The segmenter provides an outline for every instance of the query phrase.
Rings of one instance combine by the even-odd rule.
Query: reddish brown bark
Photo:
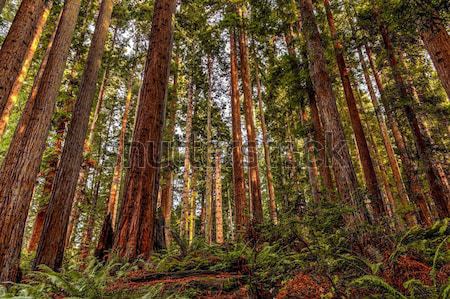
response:
[[[96,89],[96,84],[109,28],[111,20],[113,5],[113,0],[103,0],[100,9],[87,60],[86,65],[81,82],[79,94],[65,141],[64,146],[50,199],[42,236],[38,248],[35,260],[35,266],[44,264],[55,270],[61,267],[64,253],[67,230],[70,214],[77,185],[78,178],[83,157],[83,148],[84,142],[88,128],[90,112]]]
[[[35,218],[31,236],[29,241],[28,248],[28,252],[32,252],[36,250],[37,248],[38,242],[40,238],[42,231],[44,223],[46,213],[48,205],[45,205],[39,209]]]
[[[445,218],[450,216],[450,188],[444,171],[441,164],[433,157],[433,151],[430,147],[433,143],[431,137],[428,133],[423,122],[413,106],[411,95],[409,93],[401,72],[392,42],[390,38],[388,30],[379,16],[375,7],[374,12],[377,18],[379,28],[387,53],[389,62],[392,69],[395,82],[402,98],[410,102],[403,104],[403,109],[414,137],[419,156],[425,167],[427,177],[430,187],[431,195],[435,203],[438,213],[441,218]]]
[[[30,50],[37,41],[34,41],[39,30],[38,27],[44,12],[48,7],[47,1],[41,0],[23,0],[14,19],[10,29],[4,41],[0,50],[0,61],[2,62],[0,68],[0,114],[2,114],[8,104],[8,99],[15,83],[20,76],[23,68],[30,53]]]
[[[421,32],[421,37],[428,52],[432,60],[438,75],[443,86],[446,92],[449,99],[450,99],[450,37],[445,27],[442,23],[438,18],[434,18],[426,25],[425,25]]]
[[[130,155],[130,166],[127,173],[124,188],[124,195],[117,232],[113,248],[121,257],[130,259],[139,257],[148,258],[153,248],[154,219],[156,212],[156,205],[159,186],[159,175],[160,151],[164,121],[169,69],[172,47],[172,20],[176,5],[176,0],[156,0],[154,7],[154,12],[149,47],[142,88],[141,88],[133,139]]]
[[[254,122],[254,117],[252,93],[252,89],[250,81],[250,71],[247,34],[242,27],[239,36],[240,61],[244,100],[244,112],[246,123],[246,127],[248,142],[248,161],[250,184],[253,220],[254,224],[261,224],[263,220],[262,198],[261,191],[261,186],[258,163],[258,152],[256,138],[257,133]]]
[[[395,183],[400,200],[403,206],[407,207],[410,203],[408,195],[403,182],[400,170],[398,163],[389,135],[387,126],[384,117],[382,109],[374,90],[367,65],[364,58],[361,48],[358,48],[358,52],[360,63],[362,67],[365,80],[369,93],[374,108],[378,123],[383,142],[391,169],[392,171]],[[404,217],[409,226],[414,226],[417,222],[414,215],[409,213]]]
[[[33,58],[36,50],[38,46],[41,35],[44,27],[46,23],[53,3],[51,1],[46,3],[41,11],[41,13],[38,17],[38,20],[35,28],[34,29],[32,41],[24,57],[23,64],[20,72],[14,82],[1,114],[0,119],[0,137],[2,137],[6,128],[8,124],[10,114],[13,108],[17,101],[21,88],[26,77]]]
[[[245,180],[243,164],[242,139],[240,109],[240,101],[238,81],[238,69],[236,43],[236,35],[233,28],[230,33],[231,85],[231,98],[232,116],[233,164],[233,184],[235,207],[235,219],[236,231],[240,238],[244,238],[248,227],[248,213],[245,190]]]
[[[326,10],[327,17],[330,30],[334,43],[335,55],[342,83],[350,117],[351,123],[356,141],[359,155],[367,188],[370,195],[372,213],[375,219],[385,216],[386,212],[382,199],[375,170],[368,146],[366,138],[361,121],[356,102],[350,79],[349,73],[344,56],[344,49],[338,37],[334,22],[334,18],[331,10],[329,0],[323,0]]]
[[[66,0],[63,13],[57,31],[53,45],[50,51],[47,63],[35,92],[31,94],[18,125],[9,149],[5,157],[0,174],[0,277],[0,281],[15,280],[17,276],[20,252],[24,228],[32,195],[33,188],[39,169],[39,165],[41,160],[49,130],[51,120],[68,53],[80,6],[80,0]]]
[[[424,225],[431,225],[432,221],[431,214],[427,202],[423,193],[423,189],[420,183],[418,176],[417,169],[413,162],[410,158],[407,151],[406,145],[396,119],[391,109],[389,109],[389,104],[386,97],[381,77],[375,66],[373,59],[371,48],[367,45],[365,45],[366,52],[372,72],[374,76],[377,87],[381,96],[381,99],[386,112],[387,119],[393,135],[404,169],[404,174],[407,179],[405,182],[409,197],[410,197],[419,209],[419,221]]]
[[[324,130],[330,136],[332,164],[338,190],[343,201],[357,207],[358,211],[355,216],[360,219],[365,219],[365,210],[362,204],[362,200],[358,194],[358,185],[355,171],[352,163],[336,103],[336,99],[332,89],[331,80],[327,71],[326,62],[324,55],[324,50],[314,14],[313,4],[311,0],[300,0],[303,25],[302,29],[307,44],[310,73],[316,95],[317,104]]]
[[[335,198],[333,179],[329,165],[329,158],[326,152],[325,139],[316,101],[316,95],[309,75],[306,84],[308,99],[311,111],[311,115],[313,128],[313,140],[317,149],[319,160],[314,162],[318,165],[322,179],[323,185],[328,197],[332,199]],[[286,43],[291,59],[295,65],[292,66],[296,69],[300,72],[300,66],[296,60],[297,54],[293,44],[292,30],[289,30],[285,36],[286,38]],[[306,50],[303,46],[301,53],[305,63],[308,59]]]

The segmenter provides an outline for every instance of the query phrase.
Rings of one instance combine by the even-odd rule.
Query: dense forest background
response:
[[[164,298],[168,297],[273,298],[450,298],[450,187],[449,183],[450,109],[450,3],[442,0],[97,0],[0,0],[0,257],[0,297]]]

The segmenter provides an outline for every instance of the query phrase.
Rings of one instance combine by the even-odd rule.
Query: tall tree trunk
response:
[[[216,220],[215,224],[216,232],[216,242],[219,244],[223,244],[224,240],[223,229],[223,221],[222,198],[222,185],[221,162],[221,151],[217,150],[216,154],[215,169],[215,216]]]
[[[429,23],[424,26],[420,33],[422,39],[425,47],[431,58],[441,82],[446,92],[449,99],[450,99],[450,37],[442,21],[438,18],[433,18]]]
[[[326,62],[324,55],[324,51],[313,10],[312,0],[300,0],[303,23],[303,31],[307,45],[311,79],[314,87],[321,120],[323,124],[324,130],[327,134],[331,134],[330,138],[332,149],[332,165],[339,193],[344,201],[354,206],[359,210],[355,216],[361,220],[364,219],[366,214],[363,206],[362,199],[358,194],[358,186],[356,174],[352,163],[336,103],[336,99],[332,89],[331,80],[327,71]],[[352,220],[346,219],[350,222]]]
[[[22,67],[11,88],[11,90],[4,105],[0,118],[0,137],[2,137],[7,126],[11,112],[18,99],[21,88],[26,77],[33,58],[36,50],[38,46],[40,38],[42,34],[43,29],[46,23],[53,3],[51,1],[46,3],[41,11],[41,13],[38,17],[37,23],[33,33],[32,41],[24,57],[23,63]],[[1,13],[1,6],[0,11]]]
[[[393,175],[396,187],[401,202],[406,208],[410,203],[410,201],[404,184],[402,178],[399,165],[389,136],[388,130],[383,114],[382,108],[375,93],[374,87],[373,87],[368,68],[363,55],[361,48],[357,48],[360,62],[362,67],[366,85],[368,89],[371,100],[374,107],[375,112],[383,142],[387,155],[388,159]],[[414,226],[417,222],[413,214],[409,213],[405,215],[405,219],[409,226]]]
[[[433,144],[431,137],[428,133],[423,122],[417,114],[411,102],[412,98],[408,91],[399,67],[391,39],[387,28],[384,24],[375,8],[374,12],[377,18],[379,29],[383,39],[387,52],[389,62],[392,69],[395,82],[402,98],[410,101],[403,105],[403,109],[414,137],[419,156],[426,169],[426,173],[430,187],[431,195],[434,201],[440,217],[445,218],[450,216],[450,187],[445,173],[440,163],[434,159],[432,150],[429,146]]]
[[[174,139],[176,123],[176,118],[178,99],[178,83],[179,61],[178,51],[175,49],[175,70],[173,76],[173,86],[168,109],[167,134],[169,141],[166,152],[168,158],[166,171],[163,176],[163,184],[161,188],[161,209],[164,220],[164,228],[166,247],[169,247],[172,238],[170,229],[171,227],[171,218],[173,202],[173,195],[174,167]]]
[[[239,237],[240,238],[244,238],[248,227],[248,211],[245,190],[245,181],[243,163],[242,140],[239,91],[238,74],[237,54],[236,45],[236,34],[233,28],[230,31],[230,42],[231,76],[231,91],[232,125],[232,132],[233,168],[233,184],[235,207],[236,231]]]
[[[366,52],[375,80],[386,114],[389,126],[390,126],[404,169],[404,174],[406,177],[406,185],[409,196],[417,206],[419,209],[419,220],[424,225],[431,225],[432,222],[431,213],[429,209],[428,204],[422,190],[423,190],[418,176],[417,169],[413,161],[409,157],[404,139],[396,119],[391,109],[390,109],[388,101],[386,97],[383,84],[379,72],[378,72],[373,59],[371,48],[366,43],[365,48]]]
[[[264,112],[263,103],[263,99],[261,87],[261,82],[259,76],[259,69],[256,56],[255,58],[256,70],[255,75],[255,79],[257,87],[257,95],[258,99],[259,115],[262,133],[264,151],[264,155],[266,167],[267,189],[268,189],[269,199],[270,217],[273,224],[278,224],[278,220],[277,207],[275,197],[275,191],[272,172],[271,169],[271,160],[267,129]]]
[[[154,242],[153,237],[157,197],[159,186],[159,173],[160,153],[166,106],[166,97],[170,62],[172,50],[172,20],[176,5],[176,0],[155,0],[154,12],[147,59],[137,112],[133,141],[130,154],[130,166],[127,173],[124,188],[124,196],[121,208],[119,223],[113,249],[122,257],[132,259],[139,257],[148,258],[152,250]]]
[[[258,163],[258,152],[256,138],[257,133],[254,122],[254,117],[250,69],[249,60],[247,35],[245,29],[241,28],[239,36],[240,62],[244,97],[244,111],[246,123],[246,127],[248,142],[248,156],[249,172],[252,208],[253,220],[254,224],[261,224],[263,220],[262,198],[261,191],[261,186]]]
[[[26,64],[26,60],[30,55],[31,50],[33,55],[39,39],[39,28],[42,18],[52,1],[38,0],[23,0],[14,19],[10,29],[4,41],[0,50],[0,60],[2,63],[0,67],[0,114],[2,114],[7,106],[9,98],[15,82],[17,81],[21,74],[23,67]]]
[[[309,74],[308,76],[306,84],[307,93],[311,111],[312,123],[314,131],[313,141],[315,142],[319,156],[319,161],[316,161],[316,164],[319,164],[320,171],[324,187],[329,198],[334,198],[334,189],[333,180],[329,165],[329,159],[327,156],[325,149],[325,139],[321,122],[317,107],[315,92]],[[286,44],[293,63],[293,68],[298,70],[299,74],[301,71],[300,66],[297,60],[297,54],[293,42],[292,29],[290,29],[285,36]],[[302,47],[301,55],[306,63],[308,60],[306,48]]]
[[[212,212],[212,167],[211,158],[212,152],[211,148],[212,144],[211,110],[212,102],[212,88],[213,90],[212,81],[212,73],[213,63],[212,59],[210,55],[208,55],[208,86],[207,109],[207,136],[206,169],[206,176],[205,187],[206,191],[205,198],[205,238],[209,245],[212,243],[212,225],[213,221]]]
[[[103,0],[100,9],[87,60],[80,87],[79,95],[74,110],[72,118],[65,141],[58,170],[53,187],[43,231],[35,260],[35,267],[40,264],[44,264],[55,270],[61,267],[63,258],[68,224],[83,157],[83,147],[88,128],[90,112],[96,89],[96,84],[110,24],[113,6],[113,0]]]
[[[386,212],[382,199],[381,193],[379,188],[375,170],[361,121],[357,106],[349,75],[350,71],[347,67],[344,55],[344,50],[337,33],[334,22],[334,18],[330,6],[329,0],[323,0],[326,10],[327,17],[330,30],[334,43],[335,55],[346,99],[351,122],[357,145],[360,159],[367,188],[370,195],[372,213],[375,219],[385,216]]]
[[[125,144],[125,138],[129,113],[131,107],[133,80],[133,74],[131,74],[127,88],[127,96],[126,96],[124,113],[122,117],[121,130],[119,137],[119,141],[116,161],[113,172],[113,176],[107,205],[107,212],[104,220],[96,249],[95,256],[102,261],[107,251],[108,251],[112,248],[113,236],[115,228],[117,208],[119,197],[119,193],[118,193],[123,170],[123,159]]]
[[[0,174],[0,277],[0,281],[15,280],[18,272],[20,252],[22,245],[22,237],[34,186],[49,130],[51,120],[67,57],[80,6],[80,0],[66,0],[63,13],[57,31],[53,45],[50,51],[47,63],[34,94],[30,95],[3,163]]]
[[[184,163],[183,182],[184,180],[182,199],[182,212],[180,224],[180,234],[183,238],[188,236],[189,228],[190,201],[192,189],[191,178],[192,177],[191,170],[191,159],[190,155],[192,136],[192,129],[193,107],[193,102],[194,90],[193,84],[191,81],[189,84],[187,111],[185,130],[185,142]]]

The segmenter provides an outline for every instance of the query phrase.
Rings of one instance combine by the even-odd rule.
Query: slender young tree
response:
[[[189,223],[190,205],[190,201],[192,190],[193,185],[191,180],[192,176],[191,169],[192,171],[191,162],[191,152],[192,130],[193,108],[194,87],[191,81],[189,85],[188,97],[187,110],[185,130],[185,144],[184,161],[183,182],[184,180],[182,199],[182,212],[180,224],[180,235],[184,237],[188,236],[189,228]]]
[[[51,1],[45,4],[38,18],[36,26],[33,33],[32,41],[24,57],[23,64],[19,74],[16,78],[7,99],[0,116],[0,137],[2,137],[4,133],[8,123],[11,112],[13,108],[16,103],[22,86],[26,77],[35,53],[39,43],[39,41],[48,18],[53,2]]]
[[[263,141],[265,164],[266,162],[266,172],[267,186],[269,197],[270,217],[273,224],[278,224],[278,220],[277,207],[275,197],[275,193],[274,182],[271,167],[271,162],[270,149],[268,139],[268,134],[263,105],[263,99],[261,82],[259,74],[259,68],[256,56],[254,60],[256,65],[255,70],[255,78],[257,89],[258,105],[258,109],[261,127]]]
[[[216,243],[223,244],[224,240],[223,227],[223,221],[222,198],[222,188],[221,159],[222,159],[220,150],[216,150],[215,169],[215,214],[216,222],[215,220],[216,236]]]
[[[42,263],[55,270],[61,268],[64,253],[67,230],[70,214],[77,185],[78,178],[83,157],[83,148],[84,142],[88,128],[90,112],[94,98],[96,89],[96,84],[110,24],[111,20],[113,5],[113,0],[103,0],[101,4],[83,76],[81,81],[79,95],[75,105],[57,172],[54,182],[42,234],[38,247],[34,264],[34,268]]]
[[[262,198],[261,191],[261,186],[258,163],[258,154],[256,138],[257,133],[254,122],[253,99],[252,95],[251,78],[249,60],[248,45],[247,34],[244,27],[244,22],[242,22],[239,34],[239,39],[240,61],[242,82],[244,98],[244,113],[245,117],[248,142],[248,168],[251,188],[250,189],[251,195],[253,222],[256,224],[261,224],[263,220]],[[241,18],[243,17],[241,12]]]
[[[0,61],[2,62],[0,66],[0,114],[3,114],[8,104],[8,98],[9,98],[15,83],[19,78],[27,59],[31,59],[40,36],[39,31],[41,20],[52,1],[40,0],[23,0],[20,6],[9,31],[4,41],[0,50]],[[34,50],[32,49],[34,45]]]
[[[34,92],[30,95],[1,168],[0,177],[0,281],[14,281],[17,277],[20,253],[25,225],[34,185],[39,169],[39,165],[42,157],[58,92],[61,82],[68,54],[80,7],[80,0],[66,0],[53,44],[45,68]]]
[[[169,70],[172,50],[172,37],[173,33],[172,20],[176,5],[176,0],[155,0],[152,27],[146,66],[138,105],[132,146],[130,151],[130,166],[127,173],[124,188],[124,196],[121,208],[118,229],[116,234],[113,248],[121,257],[131,259],[139,257],[148,258],[153,248],[154,241],[153,237],[157,198],[159,186],[159,175],[160,151],[164,121]]]
[[[212,149],[211,151],[212,141],[211,109],[212,103],[212,73],[213,63],[212,59],[210,55],[208,55],[208,61],[207,65],[208,71],[208,85],[207,108],[207,136],[206,169],[205,204],[205,239],[210,245],[212,241],[212,220],[213,222],[212,213],[212,176],[212,165],[211,161]]]
[[[342,83],[350,117],[351,123],[356,141],[359,155],[367,188],[370,195],[371,203],[371,209],[375,219],[385,216],[386,212],[382,199],[374,166],[361,121],[356,102],[350,79],[350,71],[346,64],[343,45],[339,39],[330,5],[329,0],[322,0],[325,6],[329,28],[334,42],[334,47],[335,55]]]
[[[169,246],[172,238],[170,230],[171,226],[171,219],[173,200],[173,183],[175,174],[174,167],[174,150],[173,146],[176,123],[176,118],[178,99],[178,87],[179,57],[177,49],[175,51],[175,68],[173,76],[173,85],[169,103],[167,127],[167,135],[169,139],[168,149],[165,151],[168,158],[166,171],[163,176],[163,183],[161,187],[161,209],[164,220],[164,227],[166,246]]]
[[[119,198],[119,190],[123,169],[123,158],[125,146],[125,137],[127,129],[128,118],[132,103],[132,90],[134,78],[132,74],[127,85],[127,95],[125,101],[125,107],[121,122],[121,129],[119,137],[119,142],[117,152],[117,156],[113,172],[113,176],[110,189],[107,205],[107,211],[98,240],[95,256],[101,260],[103,259],[106,252],[112,248],[113,235],[115,227],[118,202]]]
[[[236,34],[234,29],[230,29],[230,36],[231,82],[232,133],[233,169],[233,192],[235,204],[235,217],[236,231],[240,238],[244,238],[248,227],[248,214],[245,189],[245,180],[243,164],[242,139],[241,125],[240,106],[238,79],[238,69],[236,43]]]
[[[352,163],[336,103],[336,99],[332,87],[331,80],[327,71],[324,49],[322,44],[315,17],[313,5],[311,0],[301,0],[300,3],[303,25],[302,29],[307,45],[310,73],[316,95],[316,98],[323,127],[325,132],[330,135],[332,150],[332,166],[335,176],[336,184],[341,197],[344,201],[353,205],[358,208],[356,217],[360,219],[364,219],[366,214],[360,197],[358,194],[358,184],[355,171]]]

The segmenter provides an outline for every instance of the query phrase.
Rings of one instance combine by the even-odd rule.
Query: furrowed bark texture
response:
[[[54,42],[49,54],[48,60],[34,93],[30,95],[1,168],[0,177],[0,281],[10,280],[16,280],[19,264],[19,259],[24,229],[34,185],[38,172],[48,134],[58,92],[61,82],[80,6],[80,0],[66,0],[64,10],[56,33]]]
[[[120,212],[118,229],[116,235],[113,249],[123,258],[133,259],[139,257],[148,258],[153,248],[154,219],[156,212],[156,207],[159,185],[159,174],[160,152],[165,115],[166,97],[172,48],[172,20],[176,5],[176,0],[156,0],[154,7],[154,13],[148,53],[143,82],[141,89],[133,139],[130,155],[130,167],[127,173],[124,188],[124,196]]]

